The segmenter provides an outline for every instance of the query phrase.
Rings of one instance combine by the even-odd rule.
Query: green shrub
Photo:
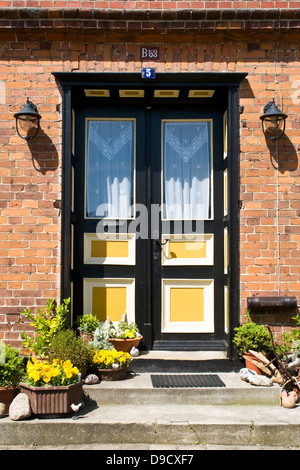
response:
[[[31,313],[30,309],[25,309],[23,313],[27,319],[33,321],[29,324],[35,328],[35,333],[34,337],[29,336],[24,332],[22,335],[22,340],[25,347],[28,348],[31,353],[33,352],[37,355],[43,357],[47,356],[49,348],[56,334],[64,328],[67,314],[68,312],[68,304],[70,303],[70,299],[65,299],[61,305],[56,305],[55,299],[50,299],[44,310],[39,308],[37,314]]]
[[[270,353],[272,350],[272,342],[270,334],[266,328],[262,325],[257,324],[253,322],[247,321],[246,323],[236,328],[235,329],[236,333],[233,342],[236,346],[238,350],[242,355],[250,350],[252,350],[266,354]]]
[[[90,313],[91,314],[85,314],[81,316],[78,317],[77,320],[76,324],[78,325],[78,330],[83,333],[92,333],[95,331],[99,324],[99,322],[98,318],[94,315]]]
[[[23,358],[19,357],[19,351],[7,344],[8,345],[1,346],[0,369],[0,387],[11,387],[16,386],[21,379],[25,373],[25,366]]]
[[[50,351],[50,359],[70,360],[72,364],[80,370],[92,363],[92,350],[85,342],[82,338],[76,335],[75,331],[70,329],[59,331],[52,341]]]

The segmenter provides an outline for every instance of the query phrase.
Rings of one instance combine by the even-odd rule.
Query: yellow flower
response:
[[[70,360],[67,360],[63,362],[63,368],[66,368],[71,366],[72,368],[72,364]]]
[[[50,364],[46,361],[41,362],[33,361],[34,362],[28,361],[27,366],[27,372],[28,378],[38,385],[49,384],[54,385],[58,385],[63,383],[67,379],[71,379],[74,383],[74,379],[76,381],[79,372],[78,368],[74,367],[70,360],[64,361],[64,363],[56,359]]]
[[[117,351],[114,349],[110,350],[105,350],[95,351],[93,357],[93,362],[99,366],[99,368],[112,368],[113,364],[118,364],[122,366],[123,367],[127,365],[132,359],[130,354],[121,351]]]
[[[35,381],[33,382],[37,382],[40,378],[40,377],[39,373],[38,373],[34,371],[33,371],[31,375],[30,374],[30,378],[31,378]]]
[[[53,367],[51,373],[52,373],[52,377],[57,377],[60,373],[60,369],[56,367]]]
[[[69,369],[65,369],[66,376],[67,378],[71,378],[72,376],[73,375],[71,370]]]
[[[52,377],[51,373],[48,373],[44,375],[43,378],[43,379],[45,383],[49,383]]]

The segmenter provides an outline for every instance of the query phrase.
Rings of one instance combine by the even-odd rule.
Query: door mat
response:
[[[168,374],[168,375],[160,375],[151,375],[152,386],[155,388],[173,388],[212,387],[225,387],[225,385],[218,375],[214,374],[193,374],[189,375],[185,374],[175,375]]]

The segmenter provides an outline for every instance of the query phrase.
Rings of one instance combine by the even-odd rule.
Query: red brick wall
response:
[[[241,103],[244,107],[244,112],[241,116],[241,161],[240,166],[241,186],[240,190],[242,207],[241,214],[241,305],[246,307],[246,297],[257,294],[262,296],[293,295],[297,297],[299,303],[300,286],[299,282],[300,268],[300,232],[299,149],[300,140],[299,133],[299,82],[300,67],[298,62],[299,52],[295,43],[280,42],[276,43],[247,44],[242,55],[249,72],[249,85],[244,86],[241,92]],[[264,105],[275,97],[278,107],[288,114],[286,126],[286,136],[279,140],[277,146],[264,138],[258,117],[262,113]],[[283,323],[290,323],[289,315],[280,313],[275,316],[273,311],[266,315],[255,317],[259,321]],[[276,329],[281,332],[279,325]]]
[[[300,7],[297,0],[217,0],[194,0],[189,1],[185,0],[181,1],[171,0],[129,1],[131,0],[120,1],[116,0],[110,1],[89,0],[85,1],[78,1],[72,0],[68,1],[60,0],[0,0],[0,8],[49,8],[65,9],[63,8],[78,9],[131,9],[159,9],[179,9],[247,9],[295,9]]]
[[[44,305],[49,297],[59,297],[60,245],[60,211],[55,206],[55,201],[61,199],[60,175],[60,119],[55,107],[60,100],[59,90],[49,80],[47,69],[49,65],[45,59],[45,51],[38,51],[42,44],[29,40],[15,45],[8,41],[1,44],[1,49],[5,51],[5,58],[2,58],[0,68],[0,80],[5,81],[5,98],[0,105],[1,135],[0,142],[1,155],[0,172],[0,206],[1,210],[0,227],[0,270],[1,274],[0,325],[0,339],[5,339],[16,345],[20,334],[25,327],[20,321],[19,314],[24,308]],[[14,122],[13,113],[20,110],[25,103],[27,96],[34,101],[43,117],[42,130],[35,140],[28,144],[17,136]],[[30,53],[35,59],[27,62]]]
[[[299,107],[296,81],[300,80],[298,27],[300,15],[295,1],[276,1],[124,2],[90,2],[28,1],[12,2],[0,1],[0,39],[1,43],[0,80],[5,82],[5,94],[0,96],[1,150],[0,175],[0,283],[1,287],[0,310],[0,339],[20,346],[20,334],[29,326],[21,322],[20,313],[27,307],[35,308],[45,305],[49,297],[60,297],[60,264],[61,134],[60,91],[51,73],[56,71],[121,72],[141,72],[140,46],[146,43],[160,45],[160,61],[154,64],[158,72],[248,72],[247,81],[241,86],[240,101],[244,109],[241,119],[240,139],[241,215],[241,316],[245,314],[246,298],[254,294],[267,295],[295,295],[300,300],[299,212],[300,208],[299,175]],[[259,118],[266,103],[274,97],[288,115],[286,135],[278,144],[278,160],[274,149],[264,140]],[[27,96],[37,105],[42,117],[40,135],[28,145],[16,135],[13,114],[23,106]],[[121,8],[142,8],[142,4],[159,11],[145,16],[136,11],[125,15]],[[279,333],[290,320],[285,316],[263,318],[274,323]],[[230,21],[217,8],[242,9],[239,16],[236,10]],[[105,8],[117,9],[109,20]],[[162,9],[169,9],[172,17],[164,17]],[[67,12],[57,10],[66,5],[71,9]],[[200,8],[212,8],[212,16]],[[286,9],[271,12],[259,8]],[[180,8],[193,11],[185,14]],[[27,10],[23,7],[32,7],[38,10]],[[256,12],[245,10],[251,6]],[[55,9],[42,10],[42,6]],[[205,19],[198,18],[205,13]]]

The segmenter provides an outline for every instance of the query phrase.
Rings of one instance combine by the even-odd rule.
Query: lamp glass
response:
[[[282,116],[270,115],[272,116],[265,117],[263,121],[264,130],[266,137],[270,138],[271,140],[280,138],[282,136],[284,129],[285,120]]]
[[[273,141],[280,139],[284,135],[285,129],[285,121],[288,116],[286,114],[279,110],[275,103],[274,99],[264,107],[264,114],[260,118],[262,121],[262,129],[264,133],[265,137]]]
[[[14,116],[16,120],[17,131],[20,137],[28,141],[34,138],[37,134],[39,130],[41,117],[38,112],[36,107],[27,97],[27,102],[21,111],[17,112]]]

